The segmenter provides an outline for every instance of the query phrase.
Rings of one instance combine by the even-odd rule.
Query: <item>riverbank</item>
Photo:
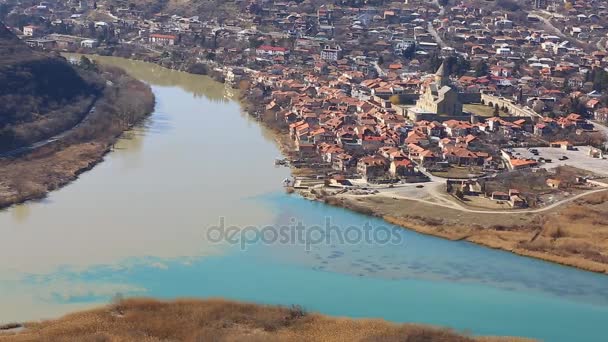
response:
[[[104,308],[72,314],[57,320],[32,323],[27,323],[17,332],[0,333],[0,341],[79,340],[161,341],[166,340],[192,341],[198,340],[247,341],[416,341],[424,340],[460,342],[487,341],[531,341],[525,339],[505,337],[474,337],[458,333],[448,329],[435,328],[416,324],[395,324],[381,320],[334,318],[314,313],[308,313],[299,307],[281,307],[241,303],[216,299],[204,300],[179,300],[171,302],[165,302],[149,299],[130,299],[117,302]]]
[[[45,198],[49,192],[60,188],[77,179],[79,175],[91,169],[102,160],[106,154],[112,150],[112,146],[121,135],[152,112],[154,107],[154,95],[147,85],[129,76],[119,69],[102,67],[99,72],[108,83],[96,103],[94,108],[82,122],[62,134],[58,137],[16,156],[0,160],[0,173],[4,174],[0,186],[0,208],[4,208],[27,201]]]

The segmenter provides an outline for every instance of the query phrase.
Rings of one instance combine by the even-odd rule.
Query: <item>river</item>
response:
[[[393,227],[380,220],[283,193],[281,182],[290,172],[272,164],[279,152],[270,134],[240,110],[239,104],[227,97],[224,86],[204,77],[163,69],[155,65],[115,58],[95,57],[102,62],[119,66],[151,85],[158,101],[156,110],[147,121],[124,137],[105,161],[67,187],[52,193],[43,201],[28,203],[0,212],[0,322],[18,321],[56,317],[69,312],[108,303],[116,294],[164,298],[189,297],[218,297],[272,304],[300,304],[308,310],[348,317],[378,317],[397,322],[416,322],[446,326],[476,334],[526,336],[552,341],[605,341],[604,330],[608,315],[608,277],[481,247],[465,242],[452,242]],[[217,241],[212,233],[223,219],[226,226],[284,227],[301,221],[307,226],[324,225],[327,219],[338,234],[368,224],[375,231],[392,236],[391,241],[333,240],[304,245],[293,241],[278,241],[255,234],[242,244]]]

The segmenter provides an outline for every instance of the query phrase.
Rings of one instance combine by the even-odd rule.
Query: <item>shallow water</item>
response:
[[[166,70],[150,64],[103,57],[104,63],[117,64],[152,85],[158,101],[156,111],[142,127],[128,134],[104,162],[72,184],[40,202],[18,206],[0,213],[0,322],[54,317],[73,310],[108,302],[116,294],[161,297],[223,297],[265,303],[300,304],[308,309],[334,315],[357,317],[379,317],[398,322],[420,322],[447,326],[479,334],[528,336],[553,341],[604,341],[603,331],[608,315],[608,277],[459,242],[451,242],[393,227],[380,220],[284,194],[280,185],[289,170],[272,165],[279,153],[271,138],[258,124],[241,112],[237,103],[225,97],[225,88],[207,78]],[[351,225],[361,227],[367,222],[376,231],[383,230],[396,239],[390,243],[323,241],[308,246],[295,243],[267,243],[257,235],[242,246],[209,241],[209,227],[218,225],[222,216],[228,225],[280,226],[302,221],[306,226],[323,225],[328,217],[337,232],[345,235]]]

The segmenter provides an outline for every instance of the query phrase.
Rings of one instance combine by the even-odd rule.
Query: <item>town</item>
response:
[[[180,341],[208,340],[347,341],[604,341],[608,309],[608,0],[0,0],[0,316],[0,342],[69,340]]]
[[[605,158],[608,115],[608,20],[608,8],[600,1],[505,0],[487,1],[314,1],[274,1],[270,0],[204,1],[196,7],[115,1],[43,1],[33,7],[31,2],[12,0],[0,4],[0,18],[32,48],[56,51],[119,56],[157,63],[168,68],[209,75],[240,91],[246,111],[289,139],[289,152],[286,162],[295,168],[309,170],[286,185],[300,189],[331,188],[337,194],[379,194],[386,197],[414,199],[455,208],[502,210],[546,208],[607,187],[608,163]]]

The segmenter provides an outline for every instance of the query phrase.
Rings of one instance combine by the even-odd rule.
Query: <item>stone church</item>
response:
[[[435,114],[443,116],[462,116],[463,106],[459,99],[457,91],[449,85],[449,76],[443,63],[437,71],[434,77],[434,82],[423,88],[422,93],[416,104],[415,112],[427,114]]]

